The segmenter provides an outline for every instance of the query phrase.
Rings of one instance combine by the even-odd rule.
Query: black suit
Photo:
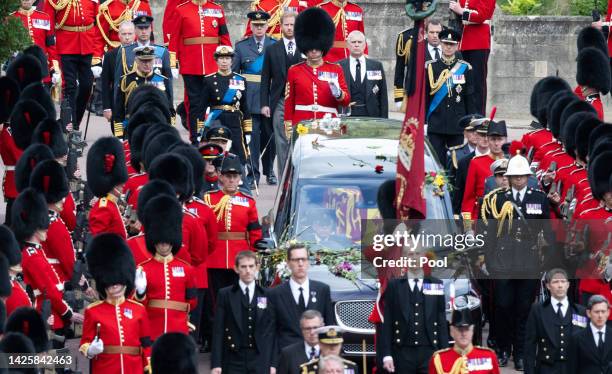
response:
[[[270,301],[269,290],[256,286],[250,305],[246,304],[246,298],[241,288],[237,285],[222,288],[217,295],[217,307],[214,320],[211,359],[211,368],[220,367],[224,373],[248,373],[265,374],[269,373],[270,367],[275,366],[276,322],[275,310]],[[253,338],[249,339],[248,331],[254,330]],[[251,311],[249,316],[249,307]]]
[[[577,304],[570,303],[563,319],[559,319],[555,311],[556,306],[551,305],[551,298],[542,303],[532,305],[527,322],[525,339],[524,368],[526,374],[545,374],[550,373],[569,374],[568,364],[571,336],[582,330],[581,324],[588,326],[585,314],[585,308]]]
[[[112,109],[114,102],[113,98],[115,79],[115,73],[116,59],[119,49],[120,48],[114,48],[104,54],[102,68],[101,78],[102,90],[102,97],[103,109]]]
[[[299,342],[304,342],[299,323],[301,316],[299,311],[288,281],[270,290],[270,297],[273,305],[276,310],[278,347],[279,350],[291,344]],[[308,299],[306,309],[313,309],[318,311],[323,315],[325,325],[330,325],[334,324],[334,318],[329,286],[319,281],[309,280],[309,295],[305,295]]]
[[[595,340],[589,324],[587,327],[573,336],[571,342],[570,351],[569,374],[608,374],[612,373],[612,331],[609,326],[606,329],[604,345],[601,351],[597,348]]]
[[[277,374],[301,374],[300,366],[301,365],[309,361],[309,358],[306,354],[305,347],[305,343],[302,341],[290,345],[286,347],[281,350],[280,358],[278,359]]]
[[[458,159],[458,167],[455,173],[454,178],[454,185],[455,187],[452,193],[452,205],[454,214],[460,214],[465,185],[466,182],[469,165],[471,161],[475,156],[475,152],[473,150],[472,152],[460,159]]]
[[[351,101],[355,101],[355,105],[352,108],[353,116],[360,116],[388,118],[388,103],[385,74],[382,63],[373,59],[365,58],[365,67],[360,67],[366,70],[363,82],[357,83],[351,74],[350,67],[350,57],[339,61],[344,73],[350,93]]]
[[[261,106],[269,106],[272,112],[282,96],[283,98],[287,74],[289,67],[302,61],[301,52],[295,47],[295,51],[293,57],[288,57],[285,47],[284,40],[282,39],[265,49],[263,66],[261,74],[260,99]]]

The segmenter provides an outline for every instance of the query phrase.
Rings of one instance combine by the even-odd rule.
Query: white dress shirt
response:
[[[512,197],[515,199],[518,192],[520,199],[521,203],[522,202],[524,198],[526,191],[527,191],[527,187],[525,186],[524,188],[519,191],[520,190],[516,190],[513,186],[512,189]]]
[[[435,49],[433,48],[437,48],[438,49],[438,53],[441,58],[442,54],[441,46],[439,45],[436,47],[432,46],[431,44],[427,43],[428,50],[432,60],[436,60],[435,55]]]
[[[302,287],[303,289],[303,294],[305,305],[307,308],[309,301],[309,280],[307,277],[304,283],[300,285],[292,278],[290,278],[289,283],[296,304],[298,304],[299,300],[300,292],[299,288]]]
[[[558,312],[558,307],[559,309],[558,303],[562,303],[561,308],[562,314],[565,318],[568,309],[569,307],[569,302],[567,297],[561,300],[555,299],[557,298],[552,297],[551,300],[551,304],[556,315]]]
[[[306,355],[310,361],[310,355],[312,347],[308,343],[304,342],[305,347]],[[314,346],[315,350],[315,356],[318,357],[319,355],[319,345],[316,345]]]
[[[239,286],[243,294],[243,296],[246,292],[246,288],[250,289],[249,290],[249,303],[252,302],[255,290],[255,283],[254,281],[249,284],[248,285],[241,280],[239,280]]]
[[[589,323],[593,335],[595,340],[595,346],[597,347],[599,340],[599,336],[598,332],[602,331],[602,340],[605,344],[606,326],[605,324],[601,330],[594,326],[592,322]]]
[[[474,150],[475,154],[474,157],[480,156],[482,155],[486,155],[490,153],[490,151],[488,150],[485,152],[484,153],[479,151],[478,147],[477,146]]]
[[[365,82],[366,70],[366,61],[365,56],[362,55],[359,59],[354,58],[353,56],[349,57],[351,75],[356,82],[356,68],[357,60],[360,60],[359,61],[361,65],[360,69],[361,73],[361,82]]]
[[[284,43],[286,54],[290,53],[289,52],[289,50],[288,45],[290,41],[293,43],[292,46],[292,52],[295,56],[296,50],[296,46],[295,39],[288,39],[284,37],[282,38]]]

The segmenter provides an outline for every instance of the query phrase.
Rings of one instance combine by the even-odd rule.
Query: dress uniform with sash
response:
[[[145,307],[141,304],[124,296],[133,292],[136,267],[132,256],[123,238],[115,234],[105,233],[94,237],[88,247],[86,258],[89,270],[95,280],[96,288],[102,300],[90,304],[86,309],[84,315],[83,330],[81,338],[79,351],[90,360],[92,373],[142,373],[149,364],[151,340],[149,333],[149,322]],[[120,285],[124,286],[123,296],[116,298],[107,295],[106,288],[115,285]]]
[[[251,134],[252,130],[252,121],[247,100],[248,92],[246,78],[238,73],[232,72],[227,75],[224,75],[218,71],[208,75],[204,79],[204,88],[200,95],[204,108],[211,108],[204,126],[208,128],[211,127],[213,121],[217,120],[224,126],[231,130],[232,140],[230,152],[239,156],[242,165],[247,165],[247,150],[245,144],[245,135]],[[228,46],[219,46],[215,52],[215,57],[234,57],[234,50]]]
[[[99,5],[99,11],[96,18],[96,24],[99,29],[101,37],[95,47],[94,57],[101,58],[105,51],[117,48],[121,46],[118,33],[120,24],[126,21],[132,21],[142,16],[152,16],[152,11],[148,0],[108,0]]]
[[[343,345],[343,330],[338,326],[329,325],[321,327],[317,330],[319,340],[319,344],[328,345]],[[300,373],[305,374],[315,374],[319,373],[319,362],[322,357],[312,359],[304,364],[300,365]],[[348,360],[342,359],[344,366],[343,374],[358,374],[358,366],[353,362]]]
[[[329,0],[322,3],[318,6],[329,14],[333,21],[335,28],[333,45],[324,58],[327,62],[333,63],[350,56],[346,39],[351,32],[357,30],[365,34],[364,21],[364,13],[362,8],[355,3],[345,0]],[[364,53],[368,54],[367,44]]]
[[[188,119],[190,139],[195,144],[197,133],[203,124],[203,120],[206,109],[205,104],[201,99],[201,95],[204,88],[203,76],[211,74],[218,70],[214,54],[219,45],[232,46],[227,26],[223,7],[219,4],[211,1],[201,0],[186,1],[175,8],[172,23],[172,29],[168,48],[171,52],[171,66],[179,65],[179,71],[183,78],[185,86],[185,107]]]
[[[427,135],[443,166],[447,163],[446,157],[447,149],[463,143],[463,128],[458,125],[459,120],[464,116],[473,113],[477,113],[473,100],[473,83],[472,68],[470,64],[453,56],[450,60],[443,56],[438,60],[426,61],[427,73],[428,77],[427,82]],[[441,43],[457,44],[461,38],[458,32],[448,28],[440,34]]]

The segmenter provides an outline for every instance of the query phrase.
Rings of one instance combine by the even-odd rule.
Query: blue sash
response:
[[[449,91],[453,89],[455,85],[454,81],[452,77],[455,75],[462,75],[467,68],[467,64],[463,63],[459,63],[461,64],[456,71],[451,70],[451,75],[449,79],[450,87],[446,90],[441,88],[435,95],[430,105],[426,118],[427,122],[429,117],[435,110],[443,100],[446,95],[447,95]]]
[[[262,55],[258,56],[255,60],[247,64],[246,63],[246,68],[243,72],[243,73],[248,74],[261,74],[263,67],[264,57],[263,53]]]
[[[225,93],[221,101],[220,105],[231,105],[234,97],[235,97],[237,89],[228,87],[228,89]],[[216,120],[223,111],[220,109],[215,109],[210,112],[204,124],[204,128],[210,127],[212,121]],[[232,79],[239,81],[244,81],[244,79],[238,75],[234,75]]]

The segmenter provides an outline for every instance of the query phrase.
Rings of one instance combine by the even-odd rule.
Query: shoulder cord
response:
[[[400,34],[397,42],[396,51],[397,56],[402,57],[404,57],[404,63],[406,64],[408,61],[410,57],[410,51],[412,43],[412,38],[410,38],[405,44],[403,40],[403,35],[401,32]]]

